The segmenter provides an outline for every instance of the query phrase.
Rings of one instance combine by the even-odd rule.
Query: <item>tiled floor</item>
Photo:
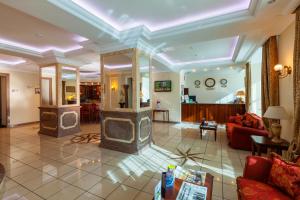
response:
[[[33,125],[9,129],[0,129],[0,162],[5,166],[7,173],[4,200],[38,200],[42,199],[61,200],[69,200],[74,199],[81,200],[94,199],[123,200],[130,199],[143,200],[152,199],[153,187],[157,184],[161,171],[165,170],[168,164],[180,164],[181,160],[174,161],[169,157],[176,157],[177,148],[183,151],[191,147],[191,153],[204,153],[199,155],[207,160],[198,159],[196,163],[190,160],[182,167],[206,171],[215,176],[213,194],[214,199],[225,199],[232,200],[237,199],[235,182],[235,178],[242,174],[244,159],[251,152],[232,150],[227,144],[224,127],[219,127],[217,142],[213,141],[213,133],[209,132],[200,141],[198,126],[189,124],[172,124],[154,123],[153,128],[155,145],[146,149],[139,155],[132,155],[100,148],[95,144],[70,144],[70,137],[54,138],[37,134],[39,125]],[[99,125],[82,125],[82,133],[99,132]]]

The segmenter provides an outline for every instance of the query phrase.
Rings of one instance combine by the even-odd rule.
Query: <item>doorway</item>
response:
[[[0,128],[7,127],[9,123],[9,118],[8,120],[9,114],[9,74],[0,73]]]

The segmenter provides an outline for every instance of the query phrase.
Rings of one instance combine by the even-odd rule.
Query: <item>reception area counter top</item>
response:
[[[215,121],[218,123],[226,123],[231,115],[242,114],[246,113],[245,104],[216,104],[194,103],[182,103],[181,110],[181,118],[182,122],[189,122],[200,123],[203,118],[210,121]]]

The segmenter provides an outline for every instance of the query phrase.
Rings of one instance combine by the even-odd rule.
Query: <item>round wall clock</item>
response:
[[[205,86],[209,88],[213,88],[214,87],[216,82],[215,83],[215,79],[211,78],[207,78],[205,81]]]
[[[221,87],[227,87],[227,83],[228,83],[227,79],[224,78],[220,80]]]
[[[200,80],[195,80],[194,83],[195,87],[198,88],[199,88],[201,83]]]

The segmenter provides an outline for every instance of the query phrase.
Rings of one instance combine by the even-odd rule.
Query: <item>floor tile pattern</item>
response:
[[[168,164],[181,165],[184,160],[171,158],[178,157],[178,149],[183,152],[189,151],[190,154],[197,154],[194,160],[188,159],[182,166],[186,168],[206,171],[214,175],[213,199],[223,199],[232,200],[237,199],[235,182],[235,178],[242,174],[245,158],[250,152],[235,150],[228,147],[224,126],[219,126],[216,143],[214,139],[213,132],[207,131],[201,141],[199,134],[198,125],[181,123],[177,124],[153,123],[153,139],[155,144],[145,149],[138,155],[127,154],[100,148],[98,142],[88,143],[71,143],[72,136],[57,138],[50,137],[38,134],[38,124],[14,128],[0,128],[0,162],[5,166],[6,171],[4,200],[39,200],[43,199],[56,200],[70,200],[74,199],[81,200],[95,200],[106,199],[110,200],[127,199],[143,200],[152,199],[153,189],[160,179],[160,173],[165,170]],[[96,124],[81,125],[82,134],[100,132],[100,127]]]

